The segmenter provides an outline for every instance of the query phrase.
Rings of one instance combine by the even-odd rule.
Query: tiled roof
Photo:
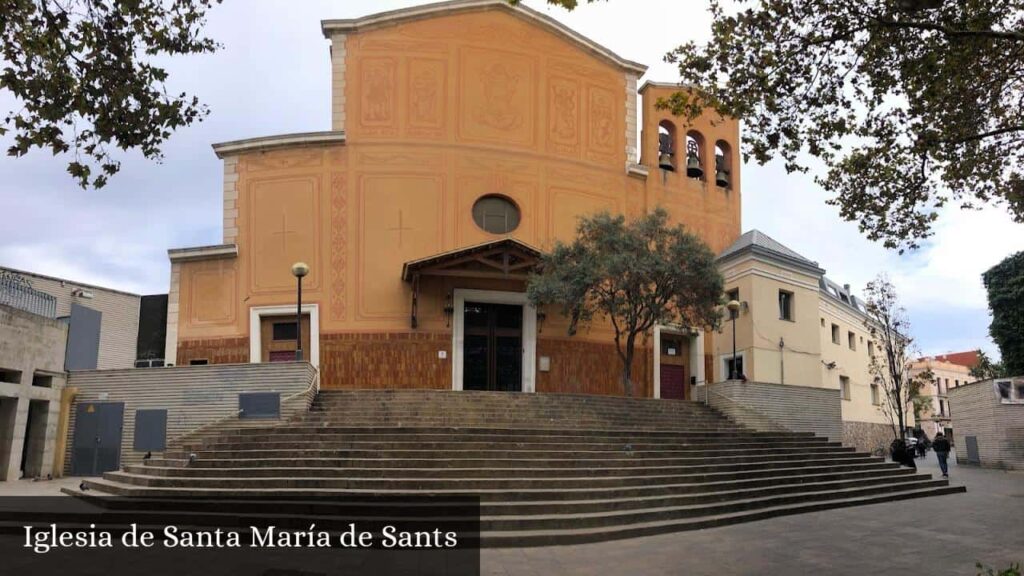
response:
[[[723,260],[747,250],[765,253],[781,258],[787,261],[815,268],[820,270],[818,263],[803,256],[782,244],[761,231],[755,229],[745,233],[718,256],[718,260]]]

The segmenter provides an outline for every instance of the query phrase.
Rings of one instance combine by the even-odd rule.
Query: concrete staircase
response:
[[[964,489],[809,434],[749,431],[703,405],[690,402],[568,395],[422,391],[322,391],[307,414],[286,424],[224,428],[193,438],[161,456],[85,482],[90,491],[76,494],[96,500],[97,495],[128,496],[128,500],[99,498],[109,507],[153,510],[187,515],[194,524],[215,524],[228,514],[289,516],[298,526],[307,526],[311,516],[325,529],[333,516],[352,513],[344,504],[307,506],[285,498],[374,495],[388,496],[423,495],[437,500],[464,495],[480,497],[480,530],[484,546],[516,546],[578,543],[702,528],[809,511],[960,492]],[[200,505],[188,507],[188,498],[211,498]],[[217,504],[217,496],[243,499]]]

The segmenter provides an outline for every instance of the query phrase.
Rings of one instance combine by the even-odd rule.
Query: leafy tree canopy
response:
[[[679,324],[694,327],[715,326],[719,317],[718,305],[723,293],[723,280],[716,267],[714,254],[700,239],[680,226],[669,225],[667,212],[660,208],[627,224],[624,216],[604,213],[581,219],[576,240],[569,244],[558,242],[542,260],[540,273],[531,276],[526,292],[535,305],[557,304],[571,321],[569,330],[572,335],[579,324],[591,321],[595,315],[605,318],[612,324],[618,353],[623,363],[623,384],[626,395],[633,396],[631,374],[635,340],[658,324]]]
[[[992,318],[989,328],[990,335],[1000,351],[1002,372],[1007,376],[1016,376],[1024,374],[1024,250],[1008,257],[984,273],[983,280],[988,296],[988,303]]]
[[[0,0],[0,90],[10,92],[15,98],[14,109],[3,113],[0,135],[13,132],[14,141],[7,154],[20,157],[34,148],[49,149],[55,154],[71,152],[73,157],[66,168],[79,185],[102,187],[121,165],[111,154],[112,148],[140,150],[146,158],[160,160],[162,143],[178,128],[201,119],[208,111],[196,98],[183,93],[172,95],[166,90],[167,71],[151,62],[161,56],[214,52],[219,45],[200,34],[208,8],[221,0]]]
[[[971,377],[978,381],[1004,377],[1007,375],[1000,363],[992,361],[985,352],[979,350],[977,362],[975,366],[971,367],[970,372]]]
[[[682,83],[702,89],[681,92],[661,103],[679,114],[694,118],[707,106],[744,121],[744,154],[762,164],[780,156],[789,171],[806,171],[808,155],[823,161],[829,170],[816,180],[835,195],[830,201],[847,221],[857,221],[863,233],[891,248],[912,248],[929,235],[939,207],[952,204],[967,208],[1002,202],[1018,223],[1024,219],[1024,0],[711,0],[712,28],[708,44],[687,42],[670,52],[667,59],[678,64]],[[574,9],[578,0],[547,0],[552,4]]]

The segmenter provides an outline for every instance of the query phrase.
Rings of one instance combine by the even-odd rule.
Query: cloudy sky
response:
[[[264,135],[329,129],[329,45],[320,32],[320,19],[347,18],[422,3],[414,0],[228,0],[211,12],[207,32],[225,46],[219,53],[168,61],[172,91],[187,91],[200,97],[212,110],[205,122],[177,132],[165,148],[166,160],[158,165],[131,153],[123,158],[123,171],[102,191],[77,189],[64,170],[66,160],[38,151],[19,159],[0,156],[0,196],[5,225],[0,247],[0,265],[146,294],[168,291],[167,248],[218,243],[221,238],[221,166],[209,147],[211,143]],[[787,175],[779,163],[766,166],[744,165],[743,229],[757,228],[819,263],[839,283],[850,283],[858,291],[880,271],[892,276],[909,311],[920,348],[928,354],[979,348],[996,351],[987,336],[988,314],[980,274],[1012,252],[1024,248],[1024,230],[997,207],[976,213],[949,209],[938,222],[936,235],[917,252],[900,256],[862,238],[854,224],[841,221],[835,208],[823,204],[830,195],[815,185],[811,175]],[[697,3],[662,0],[612,0],[568,13],[535,0],[526,2],[627,58],[650,65],[646,80],[675,81],[677,72],[661,58],[680,41],[706,38],[710,19]],[[0,110],[11,109],[11,96],[0,92]]]

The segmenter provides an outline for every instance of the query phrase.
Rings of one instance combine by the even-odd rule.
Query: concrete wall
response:
[[[24,442],[29,441],[25,476],[44,477],[52,473],[60,408],[60,400],[65,381],[63,370],[67,327],[64,323],[6,306],[0,305],[0,403],[0,480],[17,480],[21,474],[21,462]],[[48,387],[34,386],[32,381],[37,377],[46,378]]]
[[[133,450],[136,411],[140,409],[167,409],[167,435],[168,445],[204,426],[216,425],[227,419],[237,423],[238,393],[279,391],[283,400],[308,390],[315,381],[316,370],[308,363],[270,363],[171,367],[146,369],[78,371],[69,374],[69,385],[78,391],[71,409],[71,424],[68,432],[65,469],[70,472],[76,411],[79,404],[99,401],[124,403],[124,419],[122,432],[121,465],[140,462],[144,453]],[[308,408],[313,397],[310,393],[282,406],[282,418],[286,419]]]
[[[758,430],[772,431],[782,429],[798,432],[811,432],[834,441],[841,441],[843,436],[840,403],[837,390],[812,387],[734,380],[698,387],[697,398],[703,402],[705,392],[709,395],[708,404],[742,424]]]
[[[975,436],[977,440],[981,467],[1024,469],[1024,397],[1008,403],[1001,400],[995,389],[993,381],[989,380],[949,389],[948,395],[951,405],[955,449],[959,464],[967,463],[967,436]],[[1024,384],[1024,376],[1011,379],[1017,384]]]
[[[97,369],[129,368],[134,366],[138,333],[140,296],[118,291],[20,271],[12,270],[30,280],[33,288],[55,297],[57,301],[57,317],[70,316],[71,304],[75,303],[102,312],[102,318]],[[92,298],[85,298],[71,295],[77,290],[83,290],[92,294]]]

